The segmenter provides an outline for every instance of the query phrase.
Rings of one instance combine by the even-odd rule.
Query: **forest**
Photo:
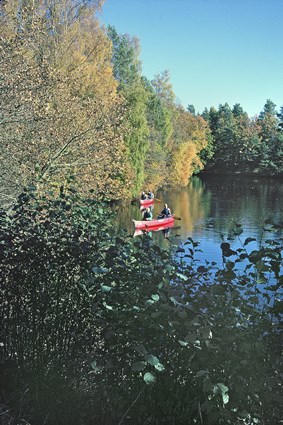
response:
[[[278,113],[275,105],[269,98],[257,117],[249,117],[238,103],[231,108],[228,104],[207,108],[201,113],[196,113],[193,105],[181,106],[173,91],[168,70],[162,72],[150,81],[143,74],[139,56],[140,46],[137,37],[126,34],[118,34],[114,27],[104,28],[98,19],[103,2],[83,0],[74,4],[72,0],[56,1],[25,1],[13,0],[6,2],[2,0],[0,4],[1,36],[0,82],[1,86],[1,148],[0,193],[2,205],[9,204],[26,185],[33,183],[41,190],[52,185],[64,183],[71,178],[77,190],[83,193],[91,190],[96,199],[120,199],[137,195],[143,187],[159,188],[165,185],[186,186],[190,177],[202,170],[230,170],[268,175],[282,175],[283,133],[283,108]]]
[[[282,419],[282,363],[280,359],[282,343],[282,224],[265,219],[264,230],[271,236],[256,249],[250,249],[253,238],[241,239],[241,247],[234,252],[229,242],[221,243],[223,264],[219,267],[214,263],[199,264],[195,259],[200,244],[190,238],[182,245],[163,250],[148,236],[134,239],[124,231],[117,230],[110,201],[135,198],[145,186],[153,190],[165,186],[186,187],[191,176],[203,172],[232,172],[283,177],[283,106],[279,111],[269,98],[257,117],[249,117],[239,104],[210,107],[199,113],[190,103],[185,109],[174,95],[169,71],[164,70],[150,82],[143,74],[138,37],[127,34],[119,34],[113,26],[104,27],[99,19],[104,0],[0,0],[0,159],[0,424],[35,425],[162,425],[204,424],[213,425],[275,425]],[[241,225],[237,222],[231,232],[234,238],[241,238]]]

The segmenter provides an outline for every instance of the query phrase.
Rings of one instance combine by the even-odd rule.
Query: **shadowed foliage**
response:
[[[275,424],[282,413],[280,405],[280,360],[282,302],[278,296],[282,286],[282,240],[271,239],[259,249],[249,252],[250,238],[244,240],[242,248],[232,252],[228,242],[222,243],[223,267],[218,269],[212,264],[199,265],[194,259],[199,244],[190,238],[171,255],[154,244],[149,236],[133,240],[122,233],[117,236],[111,225],[111,214],[106,205],[78,197],[75,191],[61,187],[58,193],[39,198],[34,190],[23,192],[10,214],[1,210],[1,283],[1,387],[2,403],[9,407],[9,414],[19,421],[23,419],[32,424],[122,423],[183,424],[190,422],[217,424]],[[242,234],[239,226],[234,229],[235,236]]]

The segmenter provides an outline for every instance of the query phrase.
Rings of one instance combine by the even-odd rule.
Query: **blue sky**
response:
[[[216,107],[227,102],[231,107],[238,102],[250,116],[258,115],[263,108],[267,99],[271,99],[277,106],[278,111],[283,104],[283,0],[106,0],[100,17],[101,23],[113,25],[119,33],[138,37],[140,41],[142,67],[143,75],[150,79],[165,70],[169,70],[174,92],[184,108],[193,103],[197,112],[202,112],[205,108]]]

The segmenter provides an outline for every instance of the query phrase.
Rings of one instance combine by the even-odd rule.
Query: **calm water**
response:
[[[223,240],[228,241],[235,250],[248,237],[253,237],[258,240],[248,245],[251,250],[257,248],[263,240],[274,236],[269,232],[265,230],[264,222],[268,217],[276,222],[283,221],[283,180],[247,177],[222,176],[193,177],[186,188],[159,190],[155,195],[160,201],[155,201],[153,213],[155,217],[162,208],[164,201],[168,204],[174,214],[182,219],[175,222],[175,228],[171,229],[169,238],[165,238],[161,231],[152,233],[153,241],[166,248],[172,243],[181,245],[190,237],[195,241],[199,241],[202,252],[198,254],[200,261],[204,260],[222,262],[220,245]],[[139,219],[141,215],[138,203],[134,205],[122,205],[118,213],[119,225],[127,229],[130,235],[134,233],[132,219]],[[241,224],[243,232],[239,238],[232,235],[236,224]]]

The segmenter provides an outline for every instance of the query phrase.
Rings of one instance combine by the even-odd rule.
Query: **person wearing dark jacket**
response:
[[[167,204],[164,204],[164,208],[163,209],[160,213],[158,217],[159,218],[166,218],[171,216],[171,211]]]
[[[143,191],[141,195],[140,199],[143,200],[147,199],[147,197],[144,191]]]
[[[151,208],[146,208],[143,214],[143,220],[147,220],[148,221],[152,220],[152,213],[150,209]]]

